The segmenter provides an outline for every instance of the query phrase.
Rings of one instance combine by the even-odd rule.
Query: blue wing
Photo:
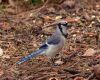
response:
[[[48,45],[46,43],[41,46],[40,47],[39,49],[47,49],[48,47]]]
[[[51,36],[47,41],[48,44],[54,44],[55,45],[59,43],[60,42],[60,38],[59,34],[57,35],[55,34]]]
[[[28,60],[41,54],[48,48],[48,45],[47,44],[43,44],[39,49],[39,50],[36,51],[23,58],[19,61],[15,64],[20,64]]]

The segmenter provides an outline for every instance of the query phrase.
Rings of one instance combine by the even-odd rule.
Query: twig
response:
[[[77,74],[73,75],[65,79],[66,80],[70,80],[68,79],[73,78],[77,76],[82,76],[80,74]]]
[[[90,73],[92,74],[86,79],[89,80],[93,79],[94,75],[94,73]]]
[[[77,74],[81,72],[81,71],[76,70],[74,69],[70,69],[68,68],[63,70],[72,74]]]
[[[54,25],[58,24],[61,20],[64,20],[69,23],[74,22],[78,22],[80,20],[76,18],[70,18],[68,19],[64,18],[66,19],[55,20],[54,22],[43,26],[43,28],[47,28]]]
[[[39,78],[36,79],[38,80],[44,80],[48,77],[50,77],[50,75],[46,75],[44,76],[43,76]]]
[[[21,13],[15,16],[15,17],[18,16],[16,17],[21,16],[20,18],[24,18],[26,17],[22,15],[24,14],[28,15],[28,13],[29,12],[34,14],[31,15],[33,16],[31,17],[36,17],[38,14],[40,10],[41,12],[41,8],[42,9],[48,4],[49,0],[46,0],[46,1],[43,6],[33,10],[31,10],[27,12],[24,12]],[[31,16],[29,16],[29,17],[24,20],[28,20]]]
[[[43,30],[45,28],[47,28],[51,26],[55,25],[61,20],[58,20],[50,24],[48,24],[43,26]]]

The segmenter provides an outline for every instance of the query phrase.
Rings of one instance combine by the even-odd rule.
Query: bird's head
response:
[[[58,24],[58,28],[61,33],[64,37],[67,37],[68,34],[66,30],[68,27],[68,22],[66,21],[60,21]]]
[[[60,21],[58,24],[58,26],[62,26],[67,27],[68,26],[68,22],[63,20],[64,21]]]
[[[63,20],[58,23],[58,28],[62,35],[66,37],[67,37],[68,33],[66,30],[70,27],[68,24],[69,23],[78,22],[80,20],[78,19],[73,18],[69,19]]]

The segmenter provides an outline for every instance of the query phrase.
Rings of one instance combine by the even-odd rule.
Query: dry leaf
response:
[[[5,12],[9,13],[10,14],[16,14],[16,10],[11,8],[7,8],[6,10],[5,8]]]
[[[55,77],[51,77],[51,78],[48,79],[50,80],[59,80],[59,79]]]
[[[99,55],[95,55],[97,56],[94,58],[99,59],[100,59],[100,54],[97,54]]]
[[[88,33],[87,35],[90,37],[93,37],[97,34],[93,33]]]
[[[96,52],[94,49],[90,48],[86,50],[86,52],[81,56],[93,56]]]
[[[13,0],[8,0],[10,5],[15,7],[16,5],[15,6],[15,1]]]
[[[100,4],[99,6],[97,3],[96,8],[100,8]]]
[[[45,21],[52,20],[52,18],[48,16],[44,16],[43,18]]]
[[[89,21],[92,20],[88,13],[86,12],[84,12],[83,15],[84,18]]]
[[[1,66],[0,67],[0,78],[4,73],[4,72]]]
[[[60,60],[58,60],[54,63],[58,65],[62,65],[64,62]]]
[[[96,76],[99,80],[100,80],[100,64],[98,64],[94,66],[93,69]]]
[[[39,61],[47,61],[49,59],[45,56],[39,56],[35,58]]]
[[[61,19],[63,17],[61,16],[57,16],[56,15],[55,20]]]
[[[77,22],[81,19],[77,18],[68,18],[64,20],[68,22],[70,23]]]
[[[0,0],[0,4],[2,1],[3,0]]]
[[[11,29],[10,24],[7,22],[0,22],[0,28],[4,30],[8,30]]]
[[[3,55],[2,58],[5,59],[10,59],[10,55]]]
[[[3,55],[3,51],[0,47],[0,56],[2,56]]]
[[[82,77],[75,77],[74,80],[87,80]]]
[[[49,12],[54,12],[54,14],[56,10],[54,9],[56,8],[51,7],[49,8],[48,9]]]
[[[71,9],[75,7],[75,0],[66,0],[62,3],[62,7],[67,8],[65,7],[71,8]]]

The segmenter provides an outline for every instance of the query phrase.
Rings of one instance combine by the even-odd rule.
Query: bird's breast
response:
[[[64,37],[63,39],[62,37],[61,40],[59,44],[55,45],[47,45],[49,46],[46,52],[47,57],[51,58],[55,57],[56,54],[60,52],[64,45],[65,41]]]

